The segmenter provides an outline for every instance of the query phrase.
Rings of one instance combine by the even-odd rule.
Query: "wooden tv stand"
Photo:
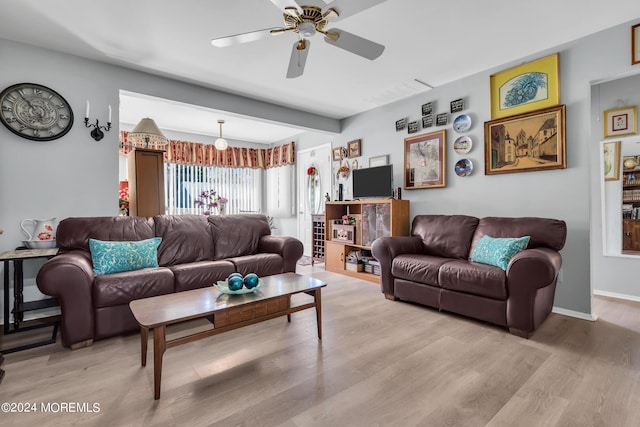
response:
[[[360,272],[347,270],[346,259],[349,252],[355,249],[370,250],[372,242],[376,237],[389,236],[408,236],[410,232],[410,200],[380,199],[371,200],[345,201],[325,202],[325,270],[347,275],[380,284],[380,276],[364,271]],[[333,221],[342,219],[343,214],[356,218],[355,236],[354,241],[335,241],[333,234]]]

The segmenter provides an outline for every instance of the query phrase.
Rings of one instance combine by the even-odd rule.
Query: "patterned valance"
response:
[[[295,142],[267,149],[244,148],[238,147],[229,147],[225,150],[219,150],[212,144],[173,140],[169,140],[169,144],[165,146],[155,146],[151,143],[147,148],[165,150],[165,161],[171,163],[190,165],[230,167],[239,168],[259,168],[264,169],[291,164],[295,164]],[[133,149],[127,138],[129,131],[120,131],[120,153],[125,156]],[[134,148],[143,148],[143,144],[136,144]]]

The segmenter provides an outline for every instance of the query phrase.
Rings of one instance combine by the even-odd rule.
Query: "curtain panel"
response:
[[[148,148],[152,149],[165,150],[164,158],[166,162],[185,165],[212,166],[240,168],[253,168],[264,169],[295,164],[295,142],[271,148],[263,149],[229,147],[225,150],[217,150],[213,144],[206,144],[186,141],[170,140],[166,146],[156,146],[150,143]],[[132,145],[128,140],[128,131],[120,131],[120,154],[125,156],[134,148],[143,148],[142,144]]]

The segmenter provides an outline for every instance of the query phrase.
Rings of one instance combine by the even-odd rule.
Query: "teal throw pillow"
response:
[[[158,267],[157,250],[161,240],[160,236],[150,239],[139,241],[102,241],[94,239],[89,239],[89,245],[92,258],[94,274],[98,275],[102,275],[135,270],[150,267]]]
[[[494,238],[487,235],[484,235],[477,244],[471,256],[471,261],[497,266],[506,271],[508,265],[512,257],[527,247],[531,236],[526,236],[518,238]]]

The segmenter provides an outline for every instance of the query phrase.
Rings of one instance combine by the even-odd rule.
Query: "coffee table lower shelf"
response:
[[[321,290],[326,284],[316,279],[291,273],[267,277],[260,291],[254,294],[234,295],[223,295],[213,288],[206,288],[132,301],[129,306],[141,327],[141,365],[146,367],[149,332],[153,332],[154,382],[154,400],[160,398],[163,355],[167,349],[282,316],[287,316],[287,320],[291,322],[291,314],[303,310],[315,308],[316,315],[318,339],[322,339],[321,306]],[[168,325],[204,317],[213,318],[213,329],[208,330],[169,340],[166,339],[166,330]],[[314,297],[312,302],[291,307],[291,296],[297,293],[305,293]],[[209,307],[206,310],[198,307]],[[170,306],[174,310],[167,310]]]

